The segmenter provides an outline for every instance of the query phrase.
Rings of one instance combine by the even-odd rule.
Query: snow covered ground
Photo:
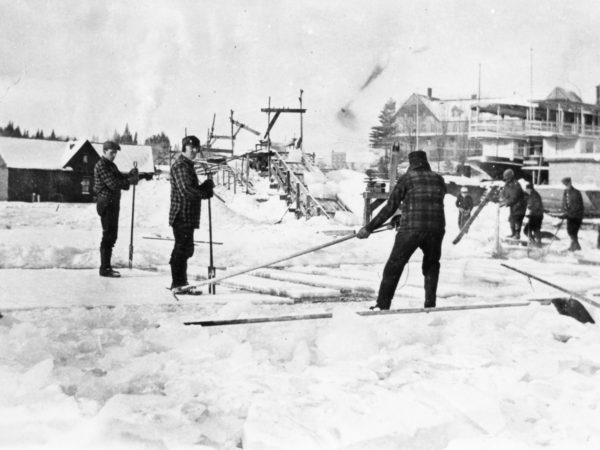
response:
[[[534,304],[520,308],[381,317],[359,317],[351,312],[366,309],[370,302],[330,303],[295,303],[289,298],[242,292],[218,286],[216,296],[205,295],[176,302],[168,291],[170,242],[142,239],[146,236],[171,236],[168,224],[168,181],[141,182],[137,189],[134,246],[134,270],[127,270],[131,192],[124,192],[121,204],[121,227],[114,257],[124,276],[120,280],[97,277],[100,225],[93,205],[0,203],[0,362],[0,448],[249,449],[533,449],[600,449],[600,332],[597,325],[584,325],[556,313],[553,307]],[[276,226],[286,207],[265,188],[254,197],[220,192],[228,205],[212,199],[215,238],[215,264],[230,271],[264,262],[335,239],[331,232],[349,227],[320,218],[296,221],[290,213]],[[533,296],[561,294],[500,267],[500,260],[493,259],[496,205],[488,205],[469,233],[456,247],[451,242],[457,231],[454,197],[447,197],[447,227],[438,302],[439,306],[509,302]],[[391,230],[362,241],[353,240],[284,263],[290,272],[342,280],[376,290],[394,235]],[[577,257],[560,252],[568,245],[564,228],[546,256],[524,249],[508,249],[508,262],[591,297],[600,289],[599,266],[577,264]],[[312,313],[333,311],[334,319],[211,328],[182,326],[183,321]],[[421,307],[423,302],[419,255],[415,256],[402,280],[392,307]],[[329,176],[326,189],[339,194],[350,207],[361,208],[362,174],[340,172]],[[582,230],[582,257],[600,262],[595,230]],[[190,263],[192,275],[204,276],[208,259],[207,246],[200,243]],[[207,241],[206,205],[204,201],[201,228],[194,238]],[[506,210],[500,210],[501,235],[507,234]],[[543,228],[553,230],[550,217]]]

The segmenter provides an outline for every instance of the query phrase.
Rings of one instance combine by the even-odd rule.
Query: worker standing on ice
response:
[[[562,179],[562,183],[565,185],[565,189],[563,193],[562,205],[563,213],[561,217],[562,218],[567,220],[567,232],[571,240],[571,241],[568,251],[577,251],[581,249],[578,239],[578,232],[581,226],[584,214],[584,208],[583,199],[580,191],[574,188],[570,177],[566,177]]]
[[[103,277],[120,277],[120,273],[112,268],[111,263],[112,251],[118,235],[118,226],[120,206],[121,190],[128,190],[130,185],[136,185],[139,179],[138,168],[133,168],[127,175],[120,172],[114,162],[117,152],[121,149],[118,143],[111,141],[106,141],[103,145],[103,155],[94,167],[94,190],[97,195],[97,202],[96,206],[97,212],[100,217],[103,231],[100,249],[100,265],[99,274]]]
[[[542,200],[540,194],[534,188],[533,184],[529,183],[526,187],[527,199],[526,217],[528,218],[528,222],[525,228],[525,232],[531,242],[536,246],[541,246],[541,227],[542,225],[544,212]]]
[[[172,166],[170,176],[171,191],[170,198],[169,225],[172,227],[175,241],[170,260],[172,279],[171,289],[177,290],[181,287],[188,285],[187,276],[187,261],[194,253],[194,230],[199,228],[200,220],[200,200],[212,198],[214,183],[209,178],[200,185],[194,167],[194,160],[200,148],[200,140],[194,136],[187,136],[182,139],[182,153]]]
[[[463,186],[460,191],[459,195],[457,196],[456,205],[458,209],[459,213],[458,218],[458,225],[460,231],[463,227],[471,217],[471,212],[473,208],[473,199],[469,194],[467,186]]]
[[[376,305],[370,308],[385,310],[389,309],[398,283],[405,266],[416,249],[420,248],[423,253],[422,270],[425,288],[425,307],[435,307],[440,264],[442,242],[445,232],[444,198],[446,191],[444,179],[438,174],[432,171],[424,151],[419,150],[409,153],[409,169],[399,179],[386,204],[376,217],[358,231],[357,238],[362,239],[366,238],[389,218],[401,207],[401,215],[394,245],[384,270]]]
[[[527,202],[522,187],[516,179],[512,169],[506,169],[503,174],[503,179],[505,183],[502,193],[503,200],[500,202],[500,206],[508,206],[510,210],[509,217],[509,222],[511,230],[511,233],[508,238],[520,239],[522,225],[527,206]]]

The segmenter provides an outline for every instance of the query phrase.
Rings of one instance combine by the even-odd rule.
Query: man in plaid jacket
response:
[[[118,235],[118,225],[120,206],[121,190],[128,190],[130,185],[137,184],[139,177],[137,169],[132,169],[127,175],[120,172],[114,162],[117,152],[121,149],[118,143],[111,141],[106,141],[103,145],[103,155],[96,164],[94,170],[94,190],[97,195],[96,209],[101,221],[103,232],[100,248],[100,256],[101,262],[99,272],[100,276],[107,277],[120,277],[119,272],[113,269],[111,265],[112,251]]]
[[[187,285],[187,261],[194,253],[194,230],[199,228],[200,218],[200,200],[212,198],[214,184],[209,178],[200,185],[194,167],[194,160],[200,147],[200,140],[194,136],[186,136],[182,141],[182,153],[172,166],[170,177],[171,190],[170,199],[169,224],[173,229],[175,242],[170,261],[172,277],[171,289],[176,289]]]
[[[441,249],[445,228],[444,198],[446,191],[444,179],[438,174],[432,171],[424,151],[420,150],[409,153],[409,167],[406,173],[400,177],[386,204],[375,218],[359,230],[357,237],[361,239],[366,238],[396,212],[400,206],[401,214],[394,246],[384,269],[376,305],[370,309],[389,310],[399,279],[405,266],[416,249],[420,248],[423,252],[422,272],[424,276],[425,292],[425,307],[435,307],[437,287],[440,267]]]

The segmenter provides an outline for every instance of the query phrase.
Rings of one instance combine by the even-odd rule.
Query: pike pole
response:
[[[134,183],[132,193],[132,202],[131,225],[130,237],[129,254],[129,269],[132,269],[133,252],[134,252],[133,242],[134,226],[135,199],[136,190],[136,186]],[[133,165],[134,169],[137,169],[137,161],[134,161]]]

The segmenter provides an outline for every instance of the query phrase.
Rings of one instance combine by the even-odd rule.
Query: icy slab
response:
[[[301,274],[284,270],[263,269],[252,272],[254,276],[262,277],[266,278],[295,283],[305,284],[318,287],[337,289],[344,293],[367,294],[371,294],[375,293],[375,289],[367,283],[357,280],[342,280],[331,276],[308,274]]]
[[[287,282],[252,276],[253,275],[241,275],[221,282],[226,286],[264,294],[287,297],[300,301],[309,299],[328,298],[335,298],[341,295],[339,289],[332,289],[315,287]]]

